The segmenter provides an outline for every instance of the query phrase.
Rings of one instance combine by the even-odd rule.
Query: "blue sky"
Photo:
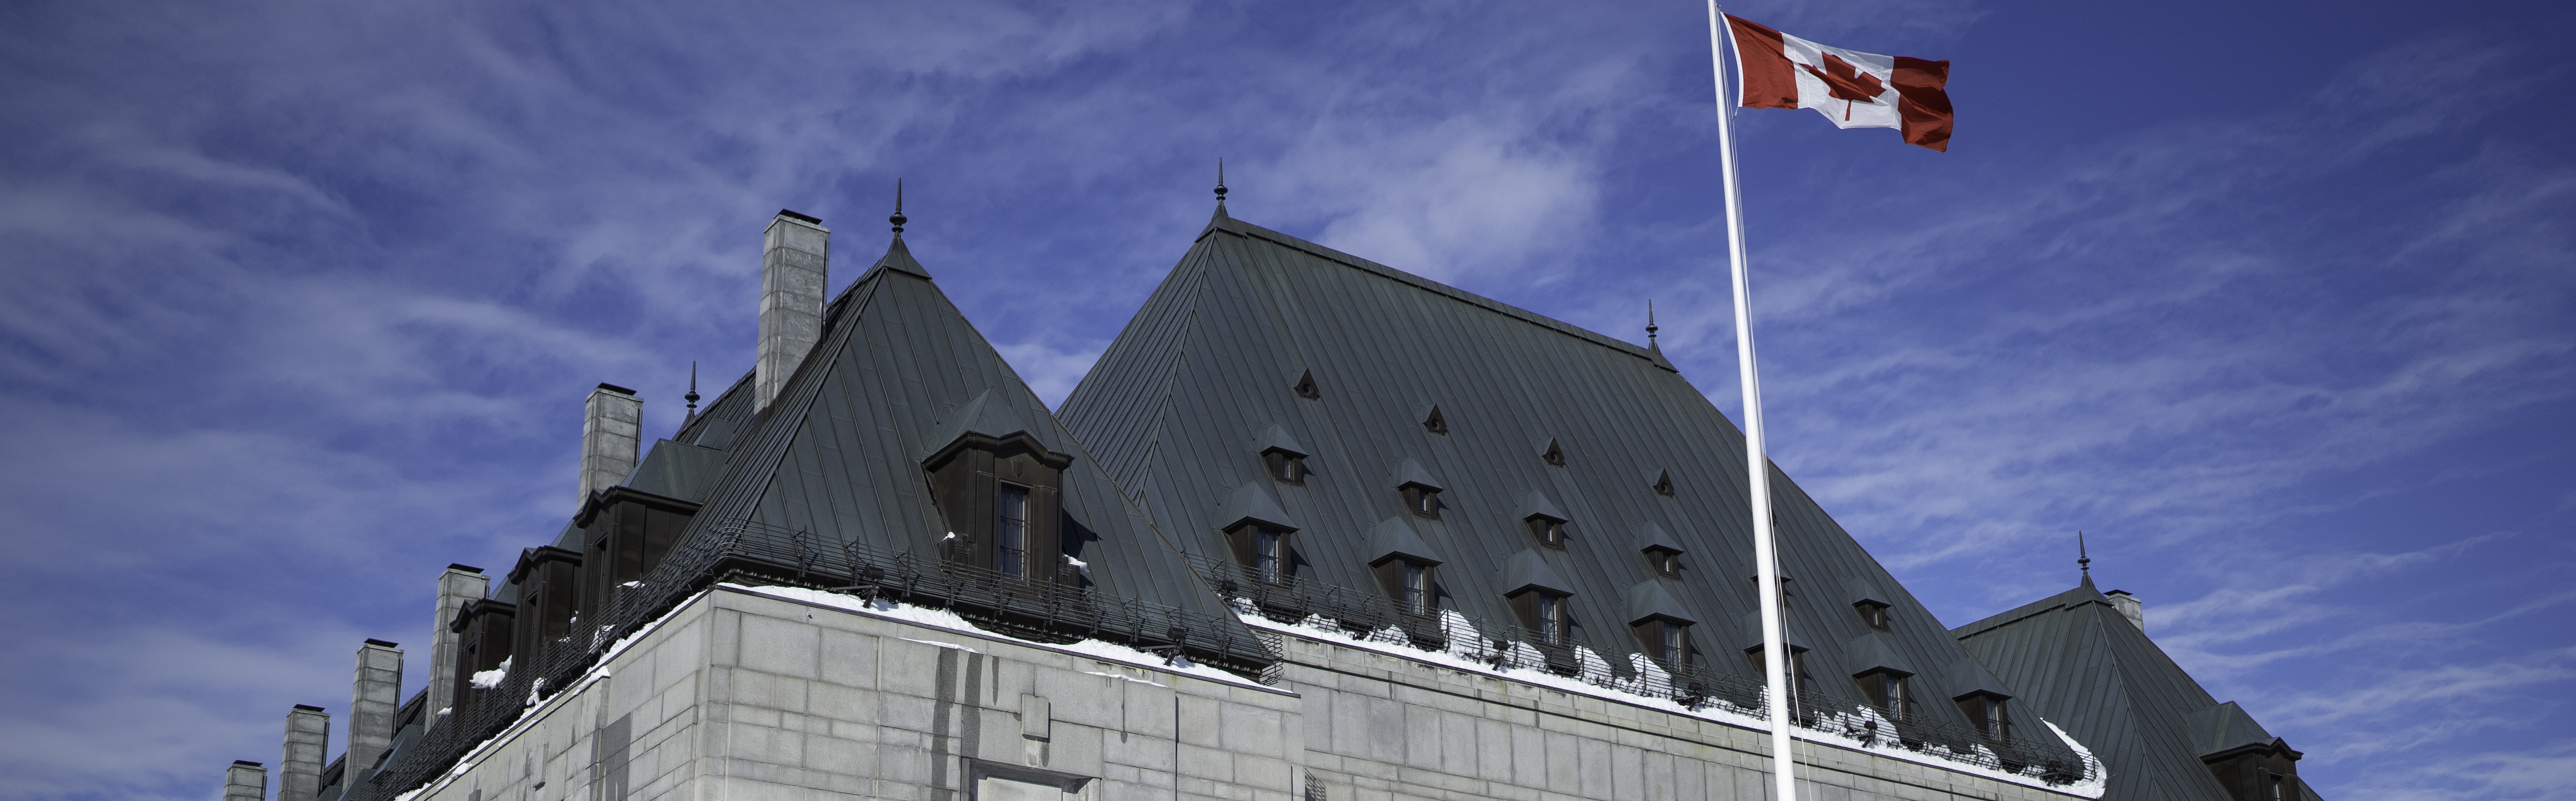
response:
[[[781,206],[824,217],[837,231],[836,288],[881,250],[893,179],[907,178],[912,249],[1016,368],[1052,402],[1067,392],[1205,222],[1214,159],[1226,157],[1235,215],[1631,340],[1654,299],[1668,355],[1724,409],[1737,409],[1704,22],[1697,4],[1441,3],[719,4],[560,3],[10,3],[0,16],[0,376],[1,544],[0,799],[211,798],[229,759],[275,762],[289,704],[345,709],[352,652],[366,636],[425,646],[433,576],[450,561],[503,569],[572,511],[581,398],[601,380],[641,389],[650,430],[674,426],[692,359],[721,387],[752,357],[760,227]],[[2089,532],[2100,582],[2143,595],[2153,636],[2222,699],[2235,699],[2308,755],[2301,772],[2331,799],[2576,799],[2576,737],[2563,722],[2576,684],[2576,544],[2576,173],[2564,52],[2576,12],[2555,3],[2168,3],[1744,1],[1729,11],[1836,47],[1952,60],[1958,132],[1949,154],[1903,146],[1893,131],[1837,131],[1808,111],[1745,112],[1741,153],[1774,456],[1951,626],[2071,586],[2074,529]]]

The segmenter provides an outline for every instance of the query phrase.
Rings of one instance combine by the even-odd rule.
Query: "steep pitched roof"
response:
[[[1954,629],[1966,649],[2034,708],[2092,749],[2105,766],[2109,781],[2104,801],[2176,799],[2183,801],[2228,801],[2229,795],[2201,761],[2204,739],[2221,739],[2231,730],[2227,719],[2201,712],[2219,707],[2215,700],[2087,581],[2075,589]],[[2216,721],[2214,734],[2205,734],[2193,726],[2195,720]]]
[[[702,537],[730,521],[740,520],[819,535],[825,544],[846,541],[894,552],[930,553],[946,529],[925,482],[921,460],[966,430],[1000,436],[1025,432],[1049,448],[1075,456],[1063,475],[1062,509],[1070,521],[1064,543],[1100,592],[1177,608],[1237,623],[1147,519],[929,278],[898,240],[888,253],[826,307],[823,335],[769,409],[753,410],[740,382],[675,435],[682,442],[703,438],[727,424],[740,428],[727,445],[723,469],[704,492],[704,505],[682,537]]]
[[[1682,617],[1718,628],[1697,641],[1710,650],[1733,649],[1732,622],[1754,609],[1752,550],[1743,439],[1740,431],[1658,352],[1241,221],[1215,218],[1062,406],[1058,414],[1184,549],[1214,558],[1231,559],[1214,527],[1229,490],[1251,481],[1273,486],[1281,506],[1307,528],[1295,541],[1303,577],[1347,588],[1373,588],[1367,535],[1378,521],[1407,513],[1395,488],[1412,465],[1442,488],[1440,517],[1410,520],[1421,539],[1447,557],[1438,579],[1450,603],[1471,618],[1512,621],[1503,593],[1527,584],[1542,568],[1572,594],[1576,637],[1605,652],[1635,652],[1625,592],[1656,576],[1637,552],[1636,532],[1652,523],[1682,552],[1683,579],[1665,588]],[[1784,566],[1812,586],[1840,588],[1847,577],[1895,589],[1898,583],[1793,483],[1773,468]],[[1819,675],[1850,674],[1836,647],[1868,628],[1844,603],[1805,603],[1789,613],[1792,639],[1818,648],[1807,664]],[[1915,665],[1940,665],[1967,658],[1935,618],[1909,595],[1896,591],[1889,647]],[[1243,445],[1244,432],[1275,424],[1308,448],[1304,485],[1271,484]],[[1533,494],[1568,522],[1565,547],[1533,550],[1525,519]],[[1752,679],[1744,658],[1708,658],[1702,663]],[[1860,697],[1852,681],[1826,682],[1820,689],[1852,701]],[[1448,433],[1427,432],[1420,416],[1437,407]],[[1292,388],[1310,373],[1317,387],[1310,399]],[[1660,496],[1651,485],[1668,474],[1676,493]],[[1543,457],[1552,441],[1566,457],[1561,467]]]

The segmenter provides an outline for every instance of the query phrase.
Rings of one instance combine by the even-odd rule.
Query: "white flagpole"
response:
[[[1793,801],[1796,797],[1789,685],[1774,530],[1772,525],[1767,456],[1751,325],[1749,293],[1732,121],[1734,106],[1726,91],[1722,20],[1715,0],[1708,2],[1713,71],[1716,88],[1723,177],[1746,442],[1751,511],[1753,522],[1763,636],[1763,658],[1769,704],[1776,801]]]

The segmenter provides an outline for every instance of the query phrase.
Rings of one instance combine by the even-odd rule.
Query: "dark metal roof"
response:
[[[1062,508],[1071,521],[1065,536],[1067,551],[1086,563],[1095,591],[1181,609],[1238,623],[1104,471],[933,283],[898,238],[882,259],[827,306],[823,335],[768,410],[752,410],[747,375],[674,437],[684,442],[730,423],[740,428],[728,446],[722,473],[705,489],[703,506],[682,538],[705,537],[732,520],[820,535],[822,542],[849,542],[890,552],[931,553],[946,529],[929,495],[921,460],[963,431],[1002,435],[1025,432],[1049,448],[1075,457],[1063,475]]]
[[[2222,749],[2208,746],[2235,737],[2270,737],[2233,703],[2221,705],[2086,580],[2078,588],[1955,629],[1967,650],[2031,706],[2085,744],[2104,762],[2109,781],[2104,801],[2175,799],[2182,801],[2226,801],[2230,798],[2199,757]]]
[[[1397,490],[1413,464],[1442,491],[1440,517],[1409,520],[1421,539],[1448,558],[1437,575],[1446,603],[1475,619],[1512,621],[1504,596],[1542,571],[1572,594],[1577,637],[1606,652],[1635,652],[1626,592],[1656,575],[1637,549],[1639,529],[1653,523],[1682,551],[1682,580],[1664,580],[1682,617],[1712,625],[1700,648],[1735,649],[1735,622],[1754,609],[1752,547],[1742,434],[1658,352],[1235,219],[1216,217],[1060,408],[1059,416],[1183,549],[1230,561],[1219,512],[1238,485],[1261,482],[1305,529],[1293,541],[1302,578],[1375,592],[1370,534],[1379,521],[1408,513]],[[1784,568],[1819,587],[1840,589],[1849,577],[1891,590],[1891,649],[1915,666],[1941,665],[1966,658],[1948,632],[1797,486],[1773,469]],[[1808,667],[1820,676],[1849,674],[1838,645],[1870,630],[1846,602],[1806,602],[1788,613],[1792,641],[1817,646]],[[1272,483],[1245,444],[1276,425],[1309,449],[1303,485]],[[1568,522],[1564,549],[1538,547],[1525,522],[1535,497]],[[1740,656],[1712,652],[1704,663],[1749,678],[1755,670]],[[1844,700],[1861,697],[1853,682],[1825,682],[1819,688]],[[1420,417],[1436,404],[1449,433],[1427,432]],[[1923,696],[1951,694],[1940,677],[1924,677]],[[1318,397],[1303,397],[1292,388],[1311,373]],[[1566,457],[1561,468],[1542,458],[1552,441]],[[1668,474],[1676,493],[1660,496],[1652,484]]]

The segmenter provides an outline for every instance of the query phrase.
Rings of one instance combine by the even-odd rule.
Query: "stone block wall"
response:
[[[1289,637],[1285,680],[1274,688],[1210,678],[1033,644],[719,587],[683,607],[606,664],[589,682],[548,701],[417,797],[421,801],[680,801],[867,798],[900,801],[1319,801],[1464,801],[1470,799],[1668,801],[1762,800],[1767,793],[1767,739],[1758,731],[1596,697],[1450,669],[1324,641]],[[1801,745],[1813,799],[2065,799],[2071,796],[1843,748]]]

